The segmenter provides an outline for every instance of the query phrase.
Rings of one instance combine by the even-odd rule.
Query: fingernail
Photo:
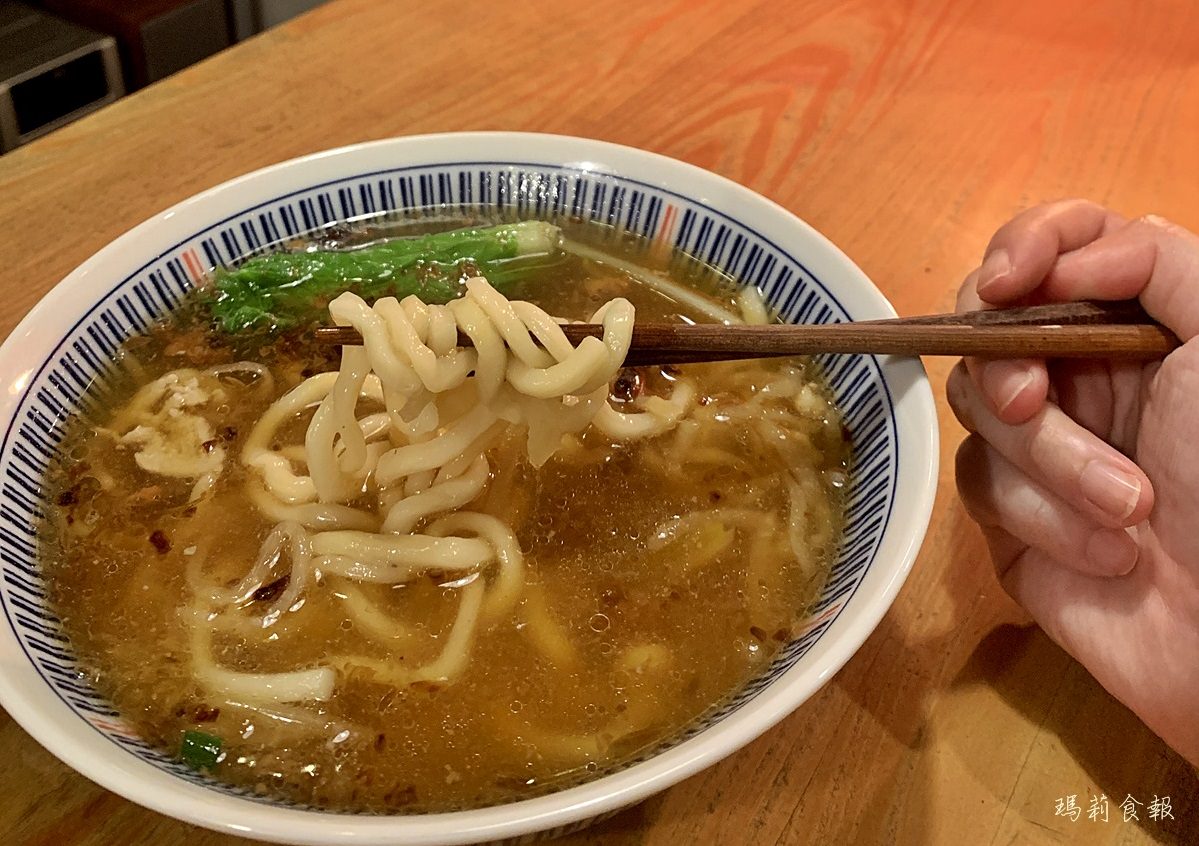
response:
[[[1138,504],[1141,492],[1141,484],[1137,478],[1100,460],[1093,460],[1084,467],[1080,477],[1080,485],[1084,496],[1096,507],[1116,520],[1124,520],[1132,513]]]
[[[1008,384],[998,390],[997,395],[999,400],[998,409],[999,416],[1003,414],[1010,406],[1032,383],[1035,377],[1031,372],[1025,371],[1018,380],[1007,379]]]
[[[981,296],[1000,278],[1009,273],[1012,268],[1010,257],[1006,249],[1000,248],[990,253],[984,261],[980,269],[976,289],[977,293]]]
[[[1095,574],[1107,576],[1123,576],[1130,572],[1136,564],[1139,557],[1139,549],[1135,541],[1124,530],[1102,529],[1094,532],[1088,540],[1086,553],[1088,562]]]

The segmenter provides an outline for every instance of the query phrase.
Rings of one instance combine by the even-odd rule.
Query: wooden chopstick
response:
[[[912,356],[977,356],[989,358],[1080,358],[1146,360],[1163,357],[1180,344],[1176,336],[1147,316],[1136,301],[1110,303],[1090,301],[895,319],[841,323],[791,325],[635,324],[627,364],[632,366],[834,353]],[[360,345],[362,339],[352,327],[318,327],[314,336],[319,343],[334,345]],[[573,344],[588,336],[602,336],[603,326],[592,324],[562,324],[563,331]],[[470,339],[460,335],[459,344],[470,345]]]

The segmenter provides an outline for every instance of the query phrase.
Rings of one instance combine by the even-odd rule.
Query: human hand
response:
[[[971,433],[957,452],[956,472],[961,498],[985,535],[1002,585],[1058,644],[1083,664],[1106,688],[1195,766],[1199,766],[1199,445],[1199,236],[1157,217],[1129,220],[1087,201],[1064,201],[1027,210],[1000,228],[990,242],[982,266],[967,277],[958,295],[958,310],[1086,299],[1116,300],[1138,298],[1149,314],[1175,332],[1184,344],[1159,363],[1087,361],[963,361],[949,377],[948,396],[956,416]]]

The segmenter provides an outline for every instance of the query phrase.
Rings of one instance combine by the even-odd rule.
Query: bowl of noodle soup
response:
[[[37,741],[86,777],[151,809],[216,830],[277,842],[453,844],[558,835],[619,811],[734,752],[799,707],[851,657],[889,609],[917,554],[933,504],[938,450],[933,397],[919,361],[857,356],[683,365],[625,360],[634,321],[819,323],[895,316],[885,299],[848,257],[792,214],[729,180],[655,154],[590,140],[516,133],[469,133],[379,141],[287,161],[218,186],[157,215],[96,254],[51,290],[4,343],[0,599],[8,624],[0,635],[0,702]],[[311,343],[313,324],[353,326],[364,342],[338,350]],[[595,338],[567,342],[562,321],[599,324]]]

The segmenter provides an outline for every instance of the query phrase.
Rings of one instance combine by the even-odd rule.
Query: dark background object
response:
[[[112,35],[119,44],[127,88],[134,90],[171,74],[219,51],[231,44],[229,20],[225,0],[42,0],[42,6],[67,19]]]
[[[268,29],[302,13],[322,4],[325,0],[247,0],[255,9],[258,16],[259,29]]]
[[[115,41],[110,37],[66,21],[20,3],[0,0],[0,153],[10,150],[117,99],[124,91]]]
[[[243,40],[262,30],[261,19],[258,0],[226,0],[226,7],[230,38],[236,42]]]
[[[0,154],[69,122],[132,91],[170,75],[229,46],[322,4],[326,0],[28,0],[29,5],[11,0],[0,0]]]
[[[263,31],[322,4],[327,0],[226,0],[226,4],[230,35],[233,41],[240,41],[258,32]]]

